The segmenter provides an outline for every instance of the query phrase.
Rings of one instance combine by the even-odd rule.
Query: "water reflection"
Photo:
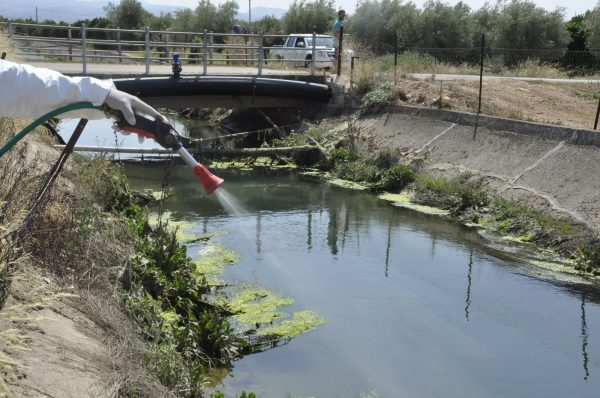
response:
[[[338,253],[338,248],[337,244],[338,236],[338,216],[339,212],[338,208],[329,208],[329,218],[327,238],[327,242],[330,249],[332,255],[336,256]]]
[[[589,361],[587,349],[588,343],[588,336],[586,316],[585,309],[585,293],[582,293],[581,298],[581,330],[582,346],[582,350],[583,366],[585,374],[584,376],[584,380],[588,380],[590,373],[589,375],[588,361]]]
[[[392,225],[391,220],[388,224],[387,237],[386,253],[385,260],[385,269],[384,276],[387,278],[389,275],[389,261],[390,257],[391,241],[391,237]]]
[[[309,206],[307,209],[307,251],[310,252],[312,248],[312,212],[313,214],[312,206]]]
[[[471,248],[469,255],[469,260],[467,268],[468,268],[467,277],[467,287],[465,305],[465,316],[467,321],[469,321],[469,308],[471,304],[471,288],[472,278],[471,273],[472,275],[473,255],[473,251]]]
[[[261,240],[261,224],[262,226],[261,219],[261,214],[259,211],[256,216],[256,253],[260,255],[262,243]]]

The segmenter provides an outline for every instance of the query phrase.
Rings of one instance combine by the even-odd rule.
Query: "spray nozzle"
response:
[[[152,120],[136,114],[136,121],[135,125],[130,125],[119,111],[114,115],[118,118],[115,124],[119,129],[137,134],[146,138],[150,138],[156,141],[162,146],[173,150],[178,153],[183,160],[191,167],[194,173],[203,186],[206,194],[209,195],[225,181],[214,175],[203,165],[197,162],[189,152],[182,145],[172,125],[163,121],[158,119]]]

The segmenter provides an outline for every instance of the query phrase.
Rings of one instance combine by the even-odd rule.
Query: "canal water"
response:
[[[206,199],[190,171],[182,165],[171,170],[169,183],[173,193],[166,203],[176,219],[194,223],[193,232],[227,232],[213,239],[241,254],[241,262],[228,268],[223,278],[230,284],[256,284],[296,300],[289,311],[312,310],[324,318],[326,323],[280,347],[240,359],[217,387],[231,397],[245,389],[262,397],[597,397],[600,390],[600,289],[573,277],[567,279],[537,270],[520,250],[491,243],[476,231],[446,220],[393,206],[368,193],[345,190],[327,185],[317,184],[294,175],[241,174],[218,172],[226,181],[223,188],[240,203],[236,212],[227,211],[214,195]],[[159,189],[164,174],[161,165],[127,165],[128,176],[134,188]],[[193,258],[203,244],[191,244],[188,251]]]
[[[146,139],[141,144],[136,134],[123,134],[115,132],[113,128],[113,121],[109,119],[100,119],[96,120],[89,120],[76,145],[87,146],[153,149],[162,147],[152,139]],[[231,144],[231,140],[221,140],[216,138],[226,135],[224,131],[218,127],[211,124],[205,120],[198,118],[192,119],[179,117],[177,114],[168,114],[166,115],[173,124],[180,135],[190,138],[202,138],[226,146]],[[61,121],[58,127],[58,133],[66,143],[69,139],[78,123],[80,119],[67,119]],[[122,160],[138,159],[142,157],[138,154],[108,154],[111,159]],[[153,159],[165,158],[170,155],[152,155]]]

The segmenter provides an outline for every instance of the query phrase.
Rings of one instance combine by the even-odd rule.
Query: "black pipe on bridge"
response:
[[[311,104],[328,102],[332,96],[332,89],[328,85],[292,80],[252,77],[223,76],[174,77],[153,77],[125,79],[115,79],[114,83],[118,89],[139,97],[151,105],[161,107],[259,107],[277,107],[300,106],[307,103]]]

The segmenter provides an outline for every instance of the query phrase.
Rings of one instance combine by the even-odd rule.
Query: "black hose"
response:
[[[197,76],[199,77],[163,78],[148,78],[118,79],[114,80],[115,86],[120,90],[144,99],[155,97],[208,96],[248,96],[299,99],[314,101],[328,101],[332,95],[332,89],[326,85],[293,80],[247,77]]]

